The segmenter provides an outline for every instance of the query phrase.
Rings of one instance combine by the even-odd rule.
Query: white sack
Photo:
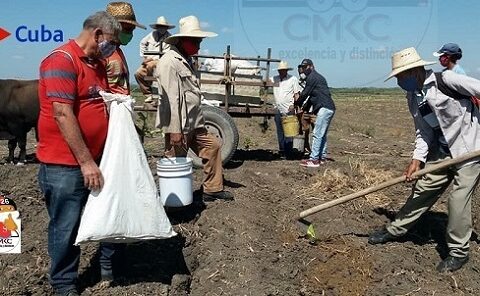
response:
[[[248,61],[244,60],[231,60],[232,73],[236,74],[247,75],[258,75],[260,72],[260,68],[252,63]],[[220,59],[206,58],[203,63],[203,67],[206,71],[211,72],[224,72],[225,64],[225,59]],[[230,56],[235,57],[235,54]]]
[[[168,238],[176,235],[165,212],[159,196],[155,182],[147,161],[146,156],[135,129],[132,117],[133,109],[133,100],[130,96],[100,92],[104,99],[109,105],[110,114],[108,132],[105,147],[100,165],[100,169],[103,175],[105,183],[100,192],[91,192],[83,213],[75,244],[91,241],[117,242],[121,243],[142,240]]]

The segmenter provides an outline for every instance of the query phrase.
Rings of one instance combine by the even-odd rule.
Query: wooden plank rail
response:
[[[231,56],[230,59],[233,60],[244,60],[249,61],[268,62],[279,62],[282,60],[276,59],[267,58],[255,57],[243,57]],[[196,55],[193,57],[200,58],[204,58],[221,59],[225,59],[225,56],[204,55]]]
[[[268,88],[273,87],[273,84],[270,80],[271,63],[277,63],[281,61],[280,59],[272,59],[271,56],[272,52],[271,48],[267,48],[267,57],[263,58],[259,56],[255,57],[242,57],[232,56],[230,45],[228,45],[225,54],[221,56],[211,55],[195,55],[193,56],[198,66],[198,59],[202,58],[221,59],[225,61],[224,73],[217,73],[220,77],[217,79],[202,79],[200,74],[209,72],[203,71],[198,71],[198,77],[200,81],[200,84],[207,84],[224,85],[224,91],[222,101],[222,106],[226,112],[236,117],[245,116],[271,116],[275,114],[275,109],[265,106],[265,108],[261,107],[245,106],[246,107],[230,106],[230,98],[233,94],[232,92],[235,86],[249,86],[263,88],[266,93]],[[257,67],[239,67],[242,68],[261,68],[266,70],[263,76],[259,75],[235,75],[232,71],[232,60],[236,60],[255,61]],[[262,81],[239,81],[235,78],[249,78],[261,80]],[[148,81],[156,81],[155,77],[151,76],[148,76],[144,78]],[[266,63],[266,67],[260,67],[262,62]],[[141,106],[135,106],[136,110],[140,110]],[[144,111],[154,111],[155,109],[152,110],[147,108],[148,110],[141,110]],[[148,53],[152,55],[156,53]]]
[[[272,107],[264,107],[257,105],[251,106],[247,104],[244,106],[230,106],[229,109],[228,114],[234,117],[252,117],[257,116],[261,117],[266,116],[274,116],[276,112],[276,109]],[[137,105],[133,107],[135,112],[156,112],[157,110],[156,108],[150,105]]]

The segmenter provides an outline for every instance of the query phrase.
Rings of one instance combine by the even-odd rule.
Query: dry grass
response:
[[[393,172],[372,167],[361,158],[355,157],[351,157],[348,161],[349,169],[345,170],[340,168],[333,169],[327,168],[322,174],[313,179],[313,184],[307,188],[301,188],[299,197],[307,199],[327,200],[338,196],[352,193],[383,182],[393,177]],[[381,192],[376,192],[366,196],[367,203],[371,206],[382,206],[391,202],[391,199]]]

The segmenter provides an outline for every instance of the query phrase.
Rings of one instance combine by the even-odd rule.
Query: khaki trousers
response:
[[[425,212],[429,210],[453,181],[453,187],[451,192],[448,197],[448,223],[446,231],[446,239],[450,256],[459,257],[464,257],[468,255],[469,243],[472,231],[471,202],[471,198],[475,188],[479,180],[480,170],[480,163],[473,163],[460,168],[454,167],[449,168],[426,175],[417,181],[410,195],[405,204],[400,210],[395,219],[387,228],[390,233],[397,236],[404,235]],[[426,167],[450,158],[451,157],[439,152],[433,161],[427,160]]]
[[[217,139],[217,138],[210,134],[208,134],[206,129],[200,128],[192,131],[186,135],[186,146],[174,146],[170,145],[170,134],[165,134],[165,156],[170,157],[177,157],[175,156],[183,157],[187,155],[188,148],[190,148],[202,159],[204,176],[203,179],[203,191],[207,193],[215,193],[223,190],[223,171],[221,153],[221,145]]]
[[[145,80],[145,77],[154,75],[153,74],[153,72],[158,61],[156,60],[152,60],[154,61],[151,61],[146,64],[142,64],[137,70],[134,75],[137,82],[141,90],[144,95],[151,95],[152,93],[151,89],[152,83],[152,81],[149,81]]]

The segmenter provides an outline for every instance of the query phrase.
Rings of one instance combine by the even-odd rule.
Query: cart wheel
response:
[[[233,156],[237,148],[239,140],[239,136],[237,128],[233,119],[228,113],[217,107],[206,105],[201,106],[205,120],[205,126],[208,132],[216,137],[222,145],[221,150],[222,164],[225,165]],[[202,161],[190,148],[188,155],[193,159],[193,165],[198,168],[204,167]]]

